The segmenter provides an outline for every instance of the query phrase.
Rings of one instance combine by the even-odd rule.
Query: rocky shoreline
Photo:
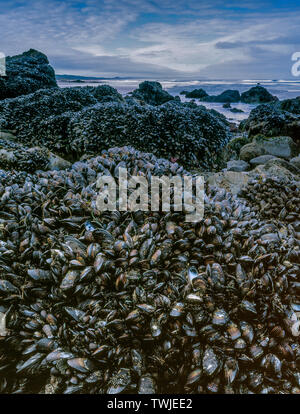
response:
[[[8,61],[8,78],[0,83],[0,337],[0,393],[157,393],[300,394],[300,346],[295,325],[300,307],[300,99],[281,101],[269,97],[269,102],[257,106],[234,134],[224,115],[191,102],[184,103],[168,94],[158,82],[144,82],[130,96],[122,97],[114,88],[106,86],[61,89],[56,86],[54,72],[44,54],[31,50]],[[205,218],[197,223],[185,223],[184,212],[147,212],[99,211],[96,205],[98,176],[110,175],[118,185],[118,170],[126,167],[130,176],[141,175],[149,182],[152,176],[205,176]],[[258,89],[239,98],[253,101]],[[23,58],[26,64],[19,76],[15,69]],[[39,80],[33,86],[30,73]]]

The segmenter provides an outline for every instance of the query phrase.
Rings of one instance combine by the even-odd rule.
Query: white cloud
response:
[[[46,53],[55,66],[58,72],[81,70],[83,74],[88,71],[90,75],[116,74],[137,76],[138,71],[145,76],[166,77],[199,77],[204,75],[213,77],[220,73],[220,68],[227,68],[224,77],[239,73],[244,77],[255,76],[255,64],[259,73],[265,69],[272,71],[270,61],[276,62],[282,71],[285,67],[285,59],[289,59],[298,41],[300,33],[299,26],[300,14],[299,10],[278,12],[274,10],[267,13],[263,10],[264,5],[260,4],[260,12],[256,1],[241,2],[236,0],[226,7],[221,0],[206,2],[191,0],[87,0],[79,7],[75,7],[76,2],[69,0],[34,0],[24,1],[18,0],[19,6],[9,7],[9,2],[4,5],[0,18],[1,36],[0,50],[11,55],[33,47]],[[147,23],[144,12],[154,16],[156,23]],[[272,77],[276,77],[275,73],[278,67],[274,67]],[[244,10],[233,10],[233,6]]]

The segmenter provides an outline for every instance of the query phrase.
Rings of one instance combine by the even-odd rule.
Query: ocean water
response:
[[[164,81],[159,81],[162,85],[171,95],[176,96],[183,90],[192,91],[190,90],[202,88],[210,95],[217,95],[228,89],[233,89],[237,90],[241,93],[260,83],[263,86],[273,95],[277,96],[281,100],[294,98],[300,95],[300,80],[249,80],[235,81],[213,80],[209,81],[205,80],[195,80],[177,81],[168,80]],[[108,84],[115,88],[124,96],[128,94],[138,87],[139,84],[146,79],[126,79],[98,80],[93,79],[82,82],[68,82],[64,80],[58,80],[59,87],[92,86],[98,86],[104,84]],[[240,103],[231,104],[231,107],[241,109],[243,113],[233,113],[228,109],[223,108],[223,103],[207,103],[196,100],[196,104],[203,105],[209,109],[214,109],[225,115],[231,122],[238,122],[248,117],[250,112],[257,105],[252,105]],[[191,101],[180,94],[181,101]]]

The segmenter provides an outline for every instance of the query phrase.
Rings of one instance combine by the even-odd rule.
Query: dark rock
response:
[[[90,87],[41,90],[33,94],[17,98],[4,100],[0,105],[0,127],[9,130],[13,129],[18,141],[24,145],[45,147],[51,151],[69,160],[78,160],[84,153],[98,154],[101,150],[116,146],[132,145],[140,150],[154,153],[158,156],[167,158],[174,157],[178,158],[182,164],[195,165],[207,170],[218,164],[218,158],[230,137],[228,123],[223,115],[208,110],[204,107],[188,104],[183,104],[175,100],[159,106],[141,105],[132,97],[124,100],[114,88],[104,86],[100,86],[96,88]]]
[[[167,92],[162,89],[162,85],[159,82],[145,81],[139,84],[139,88],[132,92],[132,97],[137,99],[142,100],[148,104],[156,106],[167,102],[175,98]]]
[[[239,129],[238,130],[238,125],[236,123],[232,122],[229,123],[230,129],[230,131],[233,133],[238,133]]]
[[[296,115],[300,115],[300,96],[294,99],[289,99],[281,101],[280,102],[278,105],[282,111],[286,111]]]
[[[0,100],[19,96],[29,94],[43,88],[56,88],[57,86],[54,69],[49,64],[48,58],[44,54],[33,49],[30,50],[20,55],[9,57],[6,58],[6,77],[0,77]]]
[[[240,94],[238,90],[226,90],[219,95],[204,97],[203,101],[207,102],[224,103],[230,103],[239,102],[241,98]]]
[[[243,113],[244,111],[240,109],[236,108],[230,108],[230,111],[233,113]]]
[[[262,103],[267,103],[271,102],[278,101],[278,98],[272,95],[263,87],[259,85],[258,85],[241,94],[241,101],[245,103],[251,104]]]
[[[223,108],[227,109],[231,108],[231,104],[228,102],[224,104],[223,103]]]
[[[186,92],[185,94],[186,98],[188,98],[201,99],[209,96],[206,92],[206,91],[201,88],[200,89],[196,89],[190,92]]]
[[[249,138],[258,134],[270,137],[275,136],[290,136],[296,142],[300,142],[300,114],[297,113],[297,109],[300,101],[300,97],[295,99],[268,104],[259,105],[251,111],[248,119],[240,126],[243,130],[248,132]],[[287,108],[295,112],[289,112],[283,108]]]

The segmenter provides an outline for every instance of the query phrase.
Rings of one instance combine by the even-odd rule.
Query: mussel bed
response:
[[[153,175],[189,174],[180,165],[125,147],[103,151],[100,156],[74,163],[71,169],[63,171],[11,172],[0,170],[0,392],[5,393],[227,393],[300,393],[300,344],[295,328],[296,314],[299,310],[300,296],[300,192],[299,183],[258,177],[238,196],[219,188],[205,186],[205,218],[197,223],[187,223],[182,212],[99,212],[94,204],[97,194],[96,181],[98,173],[117,177],[118,167],[126,167],[131,175],[142,174],[148,179]]]

